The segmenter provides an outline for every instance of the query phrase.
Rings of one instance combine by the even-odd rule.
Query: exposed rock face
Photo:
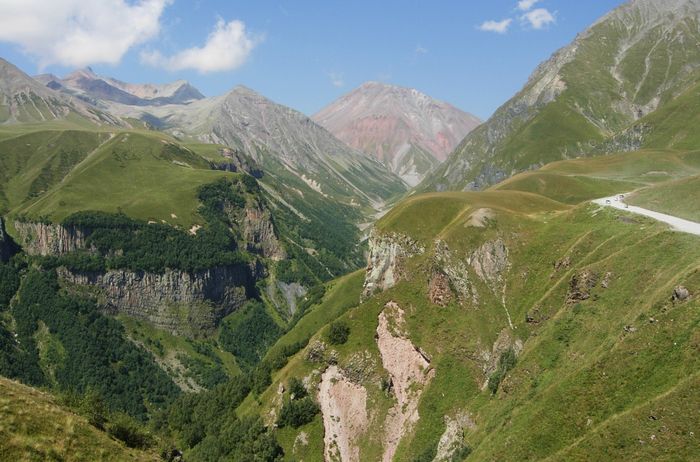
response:
[[[287,257],[285,250],[278,239],[272,221],[270,210],[260,207],[246,207],[243,222],[243,236],[247,245],[247,250],[279,262]]]
[[[445,420],[446,428],[438,443],[437,452],[433,462],[452,462],[455,455],[463,446],[463,438],[465,430],[475,429],[476,425],[468,412],[459,412],[455,417],[445,416]]]
[[[367,390],[362,386],[358,385],[347,379],[337,366],[331,365],[323,374],[319,388],[318,397],[323,418],[324,428],[324,461],[359,462],[360,458],[358,442],[367,429],[368,415],[366,407],[367,401]]]
[[[436,239],[435,246],[434,264],[447,276],[450,286],[455,289],[460,303],[470,303],[474,306],[478,305],[479,301],[479,294],[469,278],[469,272],[464,260],[452,254],[446,242]]]
[[[70,283],[97,289],[99,303],[111,314],[125,314],[135,318],[146,320],[159,328],[167,330],[179,335],[191,335],[214,328],[220,319],[242,306],[246,299],[246,288],[250,286],[249,275],[246,268],[242,267],[219,267],[192,273],[168,270],[161,274],[115,270],[104,273],[77,273],[62,269],[59,274],[63,280]]]
[[[448,305],[452,298],[452,293],[449,282],[449,277],[441,272],[435,271],[432,276],[429,283],[428,292],[429,299],[434,305],[444,306]]]
[[[482,350],[480,354],[482,361],[482,368],[484,375],[484,382],[482,385],[482,390],[487,389],[489,378],[498,368],[499,361],[502,354],[512,347],[517,356],[523,349],[523,342],[519,339],[514,339],[508,329],[503,329],[499,334],[491,349],[492,350]]]
[[[215,169],[232,172],[245,172],[258,179],[263,177],[264,173],[256,163],[250,158],[238,150],[233,150],[229,148],[221,148],[219,151],[222,156],[229,161],[215,163],[211,166]]]
[[[503,240],[499,238],[493,241],[489,241],[484,244],[473,252],[469,258],[469,263],[474,270],[477,276],[483,280],[495,293],[502,288],[504,273],[509,269],[510,265],[508,257],[508,251]]]
[[[66,227],[56,224],[48,224],[36,222],[25,222],[15,221],[15,228],[19,236],[20,244],[29,255],[51,256],[58,256],[86,248],[86,239],[89,233],[85,230],[73,227]]]
[[[367,298],[377,291],[384,291],[394,286],[401,278],[401,264],[404,259],[424,253],[426,249],[407,236],[395,233],[382,235],[373,230],[369,239],[369,255],[362,297]]]
[[[418,407],[422,393],[435,375],[435,370],[429,368],[430,362],[412,343],[403,333],[404,312],[395,302],[389,302],[379,316],[376,339],[381,356],[384,369],[390,374],[392,389],[396,398],[396,403],[389,411],[384,426],[384,450],[382,458],[382,462],[391,462],[402,438],[411,432],[415,424],[419,419]]]

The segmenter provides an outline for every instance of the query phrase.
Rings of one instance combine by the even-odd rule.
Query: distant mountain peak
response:
[[[107,101],[136,106],[175,104],[183,104],[205,98],[202,94],[186,80],[177,80],[173,82],[164,84],[135,84],[124,82],[113,78],[97,75],[90,66],[72,72],[62,79],[54,78],[50,79],[45,75],[35,78],[40,82],[53,88],[58,88],[57,83],[62,91],[87,99],[94,104]]]
[[[368,81],[340,98],[316,114],[312,118],[349,145],[381,161],[411,185],[417,184],[426,173],[442,162],[467,133],[481,123],[475,116],[464,112],[445,102],[432,98],[416,89],[375,81]]]

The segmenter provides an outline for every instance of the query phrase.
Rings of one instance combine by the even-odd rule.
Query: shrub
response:
[[[346,343],[348,339],[350,332],[349,326],[345,323],[341,321],[331,323],[327,338],[330,344],[335,345],[341,345]]]
[[[509,349],[503,352],[500,357],[497,370],[489,376],[488,383],[488,387],[492,394],[496,394],[501,383],[507,372],[514,368],[517,362],[516,352],[511,347]]]
[[[319,411],[320,410],[317,404],[308,396],[299,400],[292,400],[285,402],[280,412],[278,422],[278,426],[281,428],[287,426],[297,428],[311,422]]]
[[[295,377],[294,377],[289,380],[288,386],[290,395],[293,400],[299,400],[305,398],[308,394],[307,390],[301,380]]]

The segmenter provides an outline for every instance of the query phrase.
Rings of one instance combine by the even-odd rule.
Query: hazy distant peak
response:
[[[447,103],[433,98],[415,89],[373,81],[363,84],[314,115],[313,119],[349,145],[381,161],[398,174],[409,184],[414,185],[429,171],[442,161],[466,135],[481,122],[477,117],[462,111]]]

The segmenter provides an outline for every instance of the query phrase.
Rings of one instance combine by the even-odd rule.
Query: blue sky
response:
[[[377,80],[418,89],[485,118],[522,87],[534,67],[623,0],[572,1],[568,0],[394,0],[374,1],[296,0],[274,1],[157,0],[1,0],[0,5],[0,55],[31,74],[41,71],[63,75],[81,65],[90,65],[98,73],[131,82],[165,82],[181,78],[189,80],[207,96],[219,95],[241,83],[280,103],[310,114],[367,80]]]

